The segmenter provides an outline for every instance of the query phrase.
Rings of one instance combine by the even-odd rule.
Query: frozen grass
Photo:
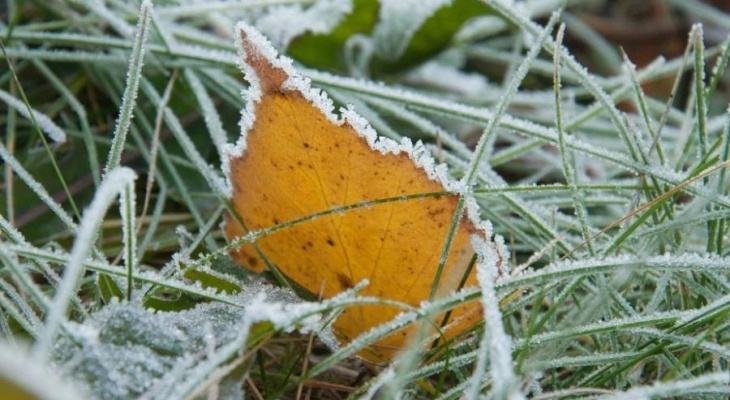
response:
[[[231,32],[236,21],[263,21],[261,28],[285,43],[301,31],[327,31],[348,7],[329,1],[302,0],[139,2],[90,0],[21,2],[10,0],[0,30],[3,48],[0,72],[0,153],[3,171],[0,230],[0,389],[7,378],[32,391],[32,385],[9,366],[59,374],[58,391],[39,391],[40,398],[72,398],[75,389],[101,399],[132,398],[158,399],[323,398],[396,398],[726,398],[729,394],[730,252],[728,248],[730,127],[726,73],[730,39],[713,43],[708,32],[728,31],[730,17],[695,0],[665,2],[699,21],[688,35],[686,56],[638,67],[574,16],[580,0],[561,13],[566,25],[553,30],[558,14],[542,26],[561,1],[537,0],[518,5],[508,1],[484,0],[496,12],[465,24],[443,53],[411,73],[386,75],[387,86],[368,76],[368,56],[399,57],[421,23],[445,2],[431,1],[410,24],[399,24],[403,10],[392,6],[372,42],[360,36],[349,45],[350,76],[296,66],[337,102],[352,103],[380,134],[398,140],[403,134],[421,139],[461,182],[455,224],[473,200],[502,242],[476,243],[481,291],[470,289],[414,307],[390,302],[404,311],[398,318],[338,348],[327,325],[346,306],[385,303],[380,299],[357,296],[364,283],[337,297],[318,302],[309,294],[294,295],[281,275],[254,276],[229,262],[229,249],[325,215],[445,193],[416,194],[341,205],[226,242],[218,226],[230,207],[220,161],[227,143],[235,143],[246,84],[237,69]],[[485,320],[454,341],[432,348],[415,346],[390,366],[364,366],[354,356],[358,350],[423,317],[442,313],[469,301],[482,301]],[[563,35],[580,35],[615,74],[597,77],[580,64],[563,42]],[[664,78],[673,83],[673,101],[645,94],[643,84]],[[501,66],[504,74],[488,79],[464,68],[464,59]],[[512,257],[496,271],[495,250]],[[276,27],[276,16],[284,15],[291,26]],[[483,132],[476,145],[467,145],[473,132]],[[452,234],[445,238],[444,257],[448,254]]]

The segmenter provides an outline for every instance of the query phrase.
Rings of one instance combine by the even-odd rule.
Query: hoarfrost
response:
[[[377,54],[384,59],[392,61],[401,56],[405,51],[414,35],[427,19],[433,15],[436,11],[452,2],[451,0],[382,0],[381,4],[378,23],[373,31],[374,47]]]
[[[22,102],[8,93],[0,89],[0,100],[4,101],[8,106],[14,109],[25,118],[30,119],[34,119],[40,129],[47,134],[49,138],[58,143],[63,143],[67,141],[66,133],[59,127],[46,115],[34,109],[30,109],[30,114],[28,111],[28,107]]]
[[[466,96],[472,97],[489,92],[489,86],[484,76],[479,74],[463,72],[456,68],[436,62],[429,62],[407,74],[405,78],[409,83],[414,84],[427,85]]]
[[[157,312],[146,309],[138,302],[120,302],[115,299],[107,306],[92,314],[83,325],[78,325],[76,331],[86,333],[82,336],[89,339],[76,343],[65,337],[58,340],[54,349],[54,362],[68,374],[81,384],[81,389],[99,399],[120,399],[158,396],[176,388],[185,378],[195,374],[195,370],[202,360],[211,361],[211,349],[218,350],[237,342],[255,322],[272,321],[277,328],[289,331],[298,328],[304,332],[321,330],[319,313],[324,305],[316,303],[303,303],[290,291],[258,282],[246,286],[244,292],[231,298],[245,307],[238,307],[216,302],[198,304],[193,309],[177,312]],[[223,379],[219,393],[237,393],[235,397],[225,396],[220,398],[241,398],[241,393],[226,385]]]
[[[499,300],[497,296],[494,283],[498,276],[500,266],[504,261],[500,248],[504,248],[503,239],[498,236],[493,243],[489,243],[477,235],[472,235],[472,243],[478,256],[477,271],[477,278],[482,289],[482,300],[486,329],[480,346],[478,363],[466,398],[476,398],[486,369],[486,362],[489,357],[490,369],[493,385],[493,395],[498,398],[520,399],[525,397],[519,392],[512,359],[512,341],[504,329],[502,314],[499,307]]]
[[[640,386],[632,388],[628,391],[607,396],[597,397],[601,399],[629,400],[659,398],[694,398],[690,394],[700,395],[704,393],[716,393],[715,391],[720,389],[722,393],[727,393],[727,387],[730,382],[730,373],[726,372],[719,372],[717,373],[711,373],[683,380],[668,382],[657,382],[650,386]]]
[[[286,6],[273,8],[268,14],[257,19],[255,27],[268,36],[271,41],[279,48],[283,49],[288,46],[291,40],[307,32],[318,34],[331,32],[340,22],[347,15],[353,11],[352,1],[342,0],[324,0],[316,3],[305,10],[299,5]]]
[[[60,284],[46,315],[46,324],[34,349],[35,355],[44,359],[54,339],[58,328],[65,319],[70,301],[76,293],[77,287],[85,271],[84,262],[88,256],[98,234],[98,227],[102,220],[104,215],[116,196],[124,191],[131,191],[137,176],[133,170],[125,167],[121,167],[112,170],[108,173],[97,190],[91,204],[84,212],[67,266]]]
[[[475,224],[476,228],[484,232],[487,238],[491,238],[493,230],[491,222],[487,220],[482,220],[479,213],[479,206],[476,200],[473,195],[469,194],[466,197],[466,208],[467,216],[471,222]]]

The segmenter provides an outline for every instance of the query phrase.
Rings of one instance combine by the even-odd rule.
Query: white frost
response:
[[[14,109],[25,118],[32,120],[34,119],[40,129],[44,132],[54,141],[58,143],[64,143],[67,139],[65,132],[52,121],[49,117],[42,113],[31,108],[29,113],[28,107],[22,102],[8,93],[0,89],[0,100],[4,101],[8,106]]]
[[[323,0],[316,3],[307,9],[303,9],[301,5],[296,5],[273,8],[270,12],[256,21],[256,28],[265,34],[279,48],[285,49],[293,39],[307,32],[318,34],[329,33],[342,21],[344,17],[352,12],[353,8],[352,0]]]
[[[380,8],[379,21],[375,27],[373,33],[375,51],[381,57],[387,60],[395,60],[402,55],[407,48],[414,35],[427,19],[433,15],[436,11],[452,2],[452,0],[382,0]]]
[[[448,66],[441,63],[440,62],[428,62],[408,73],[404,79],[411,84],[424,85],[448,91],[469,97],[474,97],[488,93],[490,89],[486,78],[480,74],[464,72],[452,66]]]
[[[479,356],[471,385],[465,397],[476,399],[486,370],[487,357],[489,360],[493,389],[492,395],[496,398],[520,399],[524,397],[519,391],[511,354],[513,348],[511,339],[505,331],[494,283],[499,273],[499,268],[504,259],[502,253],[504,246],[503,239],[499,236],[495,237],[495,241],[491,244],[476,235],[472,235],[472,243],[478,256],[477,273],[477,278],[482,289],[482,301],[486,326],[479,352]]]

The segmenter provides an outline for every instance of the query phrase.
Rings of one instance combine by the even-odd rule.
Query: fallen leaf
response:
[[[233,205],[248,231],[256,231],[337,207],[393,197],[441,192],[439,196],[393,201],[326,215],[279,230],[256,241],[258,248],[285,276],[310,292],[329,298],[365,280],[370,282],[361,295],[393,300],[416,306],[429,298],[443,248],[459,197],[445,188],[454,185],[443,171],[437,171],[431,156],[421,143],[414,145],[407,139],[400,143],[378,137],[366,121],[349,108],[343,109],[341,118],[334,115],[332,103],[325,94],[310,87],[309,82],[293,68],[288,58],[279,56],[266,39],[253,28],[240,23],[236,32],[241,67],[250,85],[241,124],[243,135],[224,163],[231,187]],[[460,221],[440,282],[437,298],[457,289],[474,254],[469,235],[477,234],[489,237],[479,222],[465,216]],[[362,333],[394,318],[403,309],[385,305],[360,305],[345,309],[334,323],[335,334],[344,342],[349,342]],[[415,324],[400,330],[362,351],[359,355],[371,361],[388,361],[408,344],[417,330]],[[482,311],[478,302],[472,302],[454,309],[445,337],[453,337],[479,320]],[[232,252],[233,259],[249,270],[263,271],[265,264],[250,243]],[[230,217],[224,227],[228,239],[244,236],[245,230]],[[474,269],[466,279],[465,287],[477,286]],[[439,326],[442,316],[433,316],[434,325]]]

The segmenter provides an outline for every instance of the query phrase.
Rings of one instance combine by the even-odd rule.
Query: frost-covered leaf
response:
[[[219,273],[208,268],[199,268],[197,269],[191,269],[185,272],[185,278],[195,281],[200,282],[204,288],[213,288],[231,294],[239,293],[241,290],[240,284],[236,282],[234,278],[221,273]]]
[[[431,0],[427,1],[415,0],[406,1],[396,0],[384,0],[380,15],[380,20],[373,33],[374,46],[378,59],[375,66],[376,70],[392,71],[410,67],[426,60],[445,48],[453,36],[465,22],[477,16],[486,14],[491,10],[480,0]]]
[[[192,296],[182,293],[166,293],[158,293],[153,296],[146,297],[143,302],[145,308],[148,308],[154,310],[168,312],[176,312],[190,309],[196,306],[200,302]]]
[[[358,51],[373,52],[372,58],[365,54],[372,73],[377,74],[395,72],[410,68],[429,59],[447,47],[453,36],[467,20],[490,12],[490,8],[478,0],[353,0],[351,12],[344,12],[345,6],[339,6],[336,10],[343,14],[330,12],[325,19],[311,27],[298,21],[294,23],[295,28],[291,28],[278,17],[277,29],[271,28],[273,18],[256,24],[276,43],[288,44],[287,53],[304,64],[321,69],[343,72],[347,70],[345,47],[356,43],[349,41],[359,38],[364,49]],[[313,7],[303,11],[295,18],[293,14],[294,7],[271,14],[280,17],[286,14],[285,21],[296,20],[312,12]],[[338,24],[330,24],[336,15],[344,16]],[[301,30],[302,34],[292,35],[293,30]],[[323,28],[332,25],[329,31]]]
[[[270,13],[256,20],[256,27],[269,38],[276,47],[286,48],[293,39],[306,33],[317,34],[328,34],[341,22],[346,15],[353,14],[353,0],[321,0],[305,10],[298,4],[274,8]]]
[[[96,312],[82,325],[76,325],[74,336],[81,341],[76,344],[65,336],[56,343],[54,360],[64,373],[79,383],[79,388],[99,399],[121,399],[138,398],[145,395],[157,395],[171,389],[176,382],[168,380],[171,374],[182,378],[202,361],[207,359],[210,347],[219,348],[238,340],[243,331],[247,309],[215,302],[199,304],[188,310],[176,312],[163,312],[147,309],[137,302],[120,302],[115,299],[108,305]],[[239,304],[248,304],[254,299],[260,302],[263,297],[277,304],[290,304],[298,301],[291,292],[256,283],[236,297]],[[237,395],[229,398],[241,398],[241,393],[229,388],[224,391]],[[264,319],[271,315],[261,314]],[[282,313],[280,318],[285,318],[286,313]]]
[[[375,25],[378,17],[379,4],[378,0],[352,0],[352,12],[346,15],[340,24],[327,33],[308,32],[293,39],[287,49],[287,53],[308,66],[341,72],[346,70],[346,66],[343,53],[344,44],[354,35],[370,33]]]

